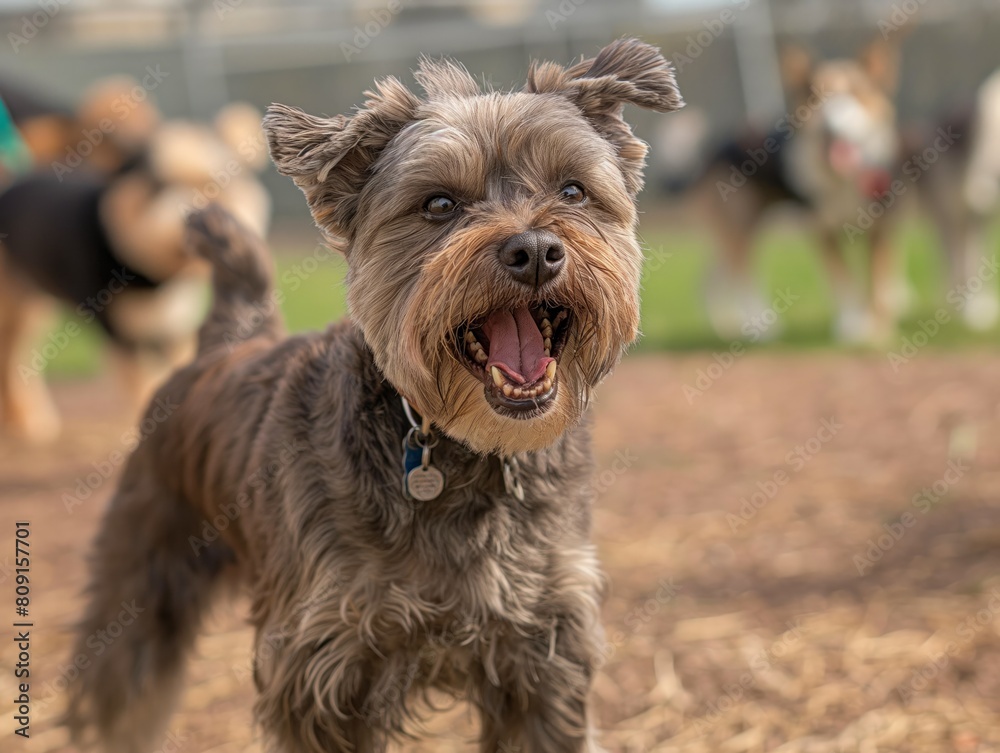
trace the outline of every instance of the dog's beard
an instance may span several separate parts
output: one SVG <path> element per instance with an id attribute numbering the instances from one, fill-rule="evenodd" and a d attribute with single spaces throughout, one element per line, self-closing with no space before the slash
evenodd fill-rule
<path id="1" fill-rule="evenodd" d="M 353 276 L 349 293 L 353 313 L 375 355 L 376 363 L 394 387 L 448 435 L 480 453 L 512 454 L 549 447 L 582 416 L 594 387 L 609 373 L 638 332 L 638 290 L 641 254 L 629 229 L 563 221 L 548 225 L 567 245 L 567 263 L 562 275 L 536 291 L 514 284 L 495 265 L 490 249 L 514 230 L 493 225 L 473 226 L 457 231 L 408 278 L 393 280 L 391 273 L 375 264 Z"/>

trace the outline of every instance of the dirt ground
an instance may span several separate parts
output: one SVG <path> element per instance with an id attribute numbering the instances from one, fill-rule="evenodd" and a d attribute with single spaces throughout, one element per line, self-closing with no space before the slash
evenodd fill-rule
<path id="1" fill-rule="evenodd" d="M 750 353 L 724 369 L 711 354 L 631 357 L 601 393 L 596 410 L 599 503 L 594 534 L 612 586 L 604 609 L 608 643 L 592 699 L 605 746 L 624 753 L 710 752 L 861 753 L 923 751 L 973 753 L 1000 750 L 1000 360 L 992 353 L 940 353 L 921 356 L 893 371 L 883 356 L 824 353 Z M 85 502 L 68 512 L 61 497 L 120 451 L 127 426 L 109 381 L 56 384 L 68 431 L 55 447 L 41 451 L 6 441 L 0 445 L 0 706 L 0 751 L 67 752 L 66 734 L 54 724 L 70 650 L 68 628 L 79 612 L 86 549 L 114 481 L 103 481 Z M 200 645 L 184 698 L 162 752 L 223 753 L 257 750 L 250 715 L 250 634 L 243 623 L 245 604 L 219 610 Z M 12 737 L 15 647 L 12 641 L 14 519 L 32 521 L 32 739 Z M 407 749 L 425 751 L 473 750 L 474 726 L 462 706 L 428 720 L 428 740 Z"/>

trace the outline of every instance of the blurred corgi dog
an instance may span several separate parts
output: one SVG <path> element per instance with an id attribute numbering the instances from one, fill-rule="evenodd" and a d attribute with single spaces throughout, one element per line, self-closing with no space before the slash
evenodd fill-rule
<path id="1" fill-rule="evenodd" d="M 164 121 L 149 103 L 131 110 L 141 124 L 126 118 L 89 151 L 71 143 L 54 152 L 59 158 L 45 164 L 35 150 L 36 170 L 13 181 L 0 194 L 0 429 L 34 441 L 49 441 L 59 432 L 59 420 L 40 373 L 82 330 L 76 321 L 52 331 L 54 301 L 66 302 L 86 323 L 96 322 L 108 336 L 134 406 L 138 408 L 169 371 L 192 354 L 197 329 L 207 304 L 207 266 L 186 253 L 182 234 L 187 213 L 215 202 L 227 208 L 257 234 L 266 233 L 271 201 L 255 174 L 267 164 L 267 146 L 260 126 L 261 114 L 248 105 L 234 104 L 222 109 L 211 126 L 179 121 Z M 89 113 L 76 122 L 118 123 L 104 114 L 129 86 L 122 79 L 100 85 L 79 109 Z M 80 164 L 68 158 L 86 151 L 89 157 Z"/>
<path id="2" fill-rule="evenodd" d="M 720 252 L 708 286 L 709 318 L 718 334 L 728 340 L 744 336 L 751 325 L 769 309 L 751 279 L 751 257 L 756 233 L 770 208 L 787 201 L 802 209 L 820 241 L 839 308 L 835 326 L 837 338 L 849 342 L 880 342 L 889 337 L 894 329 L 893 268 L 887 218 L 894 213 L 892 195 L 901 149 L 893 100 L 898 70 L 898 47 L 879 41 L 867 46 L 857 59 L 839 59 L 816 63 L 804 50 L 789 47 L 782 56 L 782 72 L 789 109 L 770 132 L 749 133 L 719 150 L 709 163 L 695 192 L 696 199 L 717 234 Z M 843 246 L 857 242 L 869 244 L 869 281 L 860 280 L 847 266 Z"/>

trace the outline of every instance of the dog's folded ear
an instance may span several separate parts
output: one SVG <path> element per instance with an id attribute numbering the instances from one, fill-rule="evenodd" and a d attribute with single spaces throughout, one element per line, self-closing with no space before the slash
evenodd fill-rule
<path id="1" fill-rule="evenodd" d="M 263 123 L 272 159 L 280 173 L 290 177 L 304 193 L 316 224 L 332 239 L 349 236 L 352 218 L 356 215 L 358 197 L 370 166 L 393 137 L 415 116 L 420 100 L 392 76 L 377 82 L 375 91 L 366 92 L 367 100 L 361 109 L 352 116 L 316 117 L 290 106 L 273 104 L 269 107 Z"/>
<path id="2" fill-rule="evenodd" d="M 525 87 L 526 92 L 542 94 L 558 94 L 565 97 L 578 107 L 600 133 L 616 147 L 629 191 L 635 194 L 642 188 L 642 174 L 647 148 L 645 144 L 634 136 L 622 117 L 623 105 L 630 104 L 660 112 L 672 112 L 683 107 L 684 103 L 677 86 L 673 68 L 657 48 L 632 38 L 622 38 L 603 48 L 595 58 L 587 59 L 568 68 L 550 62 L 532 64 Z"/>

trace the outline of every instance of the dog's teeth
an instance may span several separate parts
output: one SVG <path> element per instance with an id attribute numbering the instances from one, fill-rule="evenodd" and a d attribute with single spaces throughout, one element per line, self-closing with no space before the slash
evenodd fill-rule
<path id="1" fill-rule="evenodd" d="M 564 321 L 567 316 L 567 312 L 564 310 L 560 310 L 556 315 L 552 321 L 552 326 L 557 327 Z"/>
<path id="2" fill-rule="evenodd" d="M 546 337 L 544 340 L 543 344 L 546 351 L 550 351 L 552 343 L 550 338 Z"/>
<path id="3" fill-rule="evenodd" d="M 544 392 L 548 392 L 552 387 L 553 382 L 551 378 L 546 377 L 542 383 L 542 387 Z"/>
<path id="4" fill-rule="evenodd" d="M 470 344 L 476 341 L 475 337 L 471 331 L 467 331 L 464 336 L 465 342 Z"/>
<path id="5" fill-rule="evenodd" d="M 548 380 L 554 381 L 556 375 L 557 367 L 557 361 L 552 361 L 546 366 L 545 375 Z"/>
<path id="6" fill-rule="evenodd" d="M 488 357 L 485 352 L 481 348 L 475 352 L 475 358 L 476 362 L 480 364 L 484 364 L 488 361 Z"/>
<path id="7" fill-rule="evenodd" d="M 513 389 L 512 385 L 505 383 L 502 387 L 503 394 L 507 397 L 511 397 L 513 393 Z"/>
<path id="8" fill-rule="evenodd" d="M 523 397 L 524 391 L 519 387 L 513 387 L 513 396 L 515 399 L 519 399 Z"/>
<path id="9" fill-rule="evenodd" d="M 505 383 L 501 371 L 494 365 L 491 369 L 491 374 L 494 382 L 497 387 L 502 389 Z"/>

